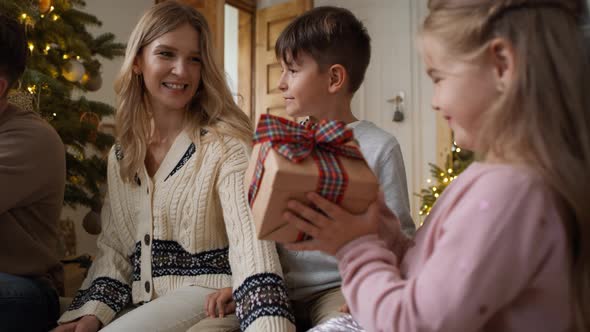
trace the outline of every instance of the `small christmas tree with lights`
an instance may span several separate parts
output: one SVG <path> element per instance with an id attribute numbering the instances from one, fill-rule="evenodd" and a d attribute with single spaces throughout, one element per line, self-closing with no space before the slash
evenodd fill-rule
<path id="1" fill-rule="evenodd" d="M 474 159 L 474 156 L 472 152 L 462 149 L 453 142 L 450 153 L 447 157 L 444 168 L 432 163 L 429 163 L 432 178 L 427 179 L 428 187 L 421 190 L 420 194 L 415 194 L 421 198 L 421 204 L 419 214 L 422 216 L 428 215 L 437 199 L 452 181 L 471 164 Z"/>
<path id="2" fill-rule="evenodd" d="M 115 113 L 113 107 L 105 103 L 89 100 L 84 97 L 73 97 L 87 91 L 95 91 L 101 88 L 102 82 L 100 70 L 101 65 L 96 56 L 111 59 L 124 54 L 124 44 L 114 43 L 115 35 L 107 33 L 94 37 L 86 30 L 87 26 L 100 26 L 101 22 L 96 17 L 79 10 L 86 5 L 83 0 L 1 0 L 0 5 L 0 12 L 20 21 L 25 27 L 30 53 L 26 70 L 16 90 L 9 93 L 9 101 L 23 108 L 35 110 L 55 128 L 66 147 L 67 178 L 64 203 L 70 206 L 86 206 L 95 209 L 100 205 L 100 184 L 104 183 L 106 175 L 106 162 L 100 155 L 113 144 L 113 137 L 98 130 L 102 117 Z M 87 151 L 99 152 L 98 155 Z"/>

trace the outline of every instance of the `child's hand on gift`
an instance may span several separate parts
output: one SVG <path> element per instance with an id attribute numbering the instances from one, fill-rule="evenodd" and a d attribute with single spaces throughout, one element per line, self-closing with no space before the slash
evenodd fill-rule
<path id="1" fill-rule="evenodd" d="M 383 219 L 381 214 L 384 209 L 388 210 L 384 201 L 383 193 L 380 193 L 378 200 L 370 205 L 366 212 L 358 215 L 353 215 L 339 206 L 325 199 L 316 193 L 308 193 L 307 196 L 311 203 L 321 210 L 323 214 L 300 202 L 296 201 L 289 201 L 288 206 L 289 210 L 284 213 L 283 218 L 294 225 L 298 229 L 313 238 L 310 240 L 295 243 L 285 244 L 286 249 L 304 251 L 320 250 L 334 256 L 344 245 L 361 236 L 378 233 L 380 221 Z"/>
<path id="2" fill-rule="evenodd" d="M 213 318 L 218 317 L 223 318 L 226 314 L 230 314 L 234 312 L 236 307 L 235 302 L 232 296 L 232 287 L 222 288 L 217 291 L 212 293 L 207 296 L 205 305 L 207 312 L 208 316 Z"/>

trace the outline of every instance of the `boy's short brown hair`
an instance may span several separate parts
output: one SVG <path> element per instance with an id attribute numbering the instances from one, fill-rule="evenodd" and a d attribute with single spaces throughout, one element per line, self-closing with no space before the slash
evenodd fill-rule
<path id="1" fill-rule="evenodd" d="M 275 53 L 277 58 L 289 63 L 297 60 L 298 52 L 304 52 L 310 55 L 318 64 L 321 71 L 335 64 L 341 64 L 346 70 L 349 77 L 349 90 L 352 94 L 357 91 L 364 79 L 365 73 L 369 63 L 371 50 L 370 43 L 370 38 L 364 25 L 347 9 L 328 6 L 314 8 L 298 17 L 287 26 L 280 35 L 275 45 Z"/>
<path id="2" fill-rule="evenodd" d="M 10 88 L 21 76 L 25 69 L 28 53 L 25 31 L 22 25 L 15 20 L 1 14 L 0 15 L 0 74 L 7 79 Z"/>

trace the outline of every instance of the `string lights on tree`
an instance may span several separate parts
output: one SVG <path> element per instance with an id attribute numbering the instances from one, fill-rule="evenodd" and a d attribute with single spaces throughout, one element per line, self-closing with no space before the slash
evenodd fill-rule
<path id="1" fill-rule="evenodd" d="M 26 70 L 19 83 L 17 88 L 9 93 L 9 101 L 23 108 L 35 110 L 54 127 L 66 146 L 67 180 L 64 200 L 67 205 L 73 206 L 80 205 L 90 207 L 96 206 L 100 198 L 99 187 L 105 181 L 106 171 L 106 163 L 101 154 L 87 153 L 87 151 L 106 151 L 113 143 L 113 137 L 98 130 L 98 126 L 102 117 L 114 114 L 113 107 L 105 103 L 87 100 L 83 92 L 99 90 L 102 84 L 101 64 L 98 58 L 109 59 L 124 55 L 124 45 L 116 42 L 114 34 L 106 33 L 94 36 L 88 32 L 87 27 L 100 26 L 101 22 L 94 16 L 83 11 L 85 4 L 84 0 L 1 0 L 0 5 L 0 13 L 17 19 L 24 25 L 30 52 Z"/>
<path id="2" fill-rule="evenodd" d="M 426 179 L 427 187 L 422 189 L 420 193 L 415 195 L 421 197 L 421 203 L 419 212 L 420 216 L 425 216 L 429 214 L 435 203 L 442 193 L 457 177 L 464 170 L 469 166 L 474 159 L 474 156 L 472 152 L 462 149 L 456 145 L 454 141 L 450 153 L 447 157 L 444 168 L 432 163 L 429 163 L 430 167 L 431 178 Z"/>

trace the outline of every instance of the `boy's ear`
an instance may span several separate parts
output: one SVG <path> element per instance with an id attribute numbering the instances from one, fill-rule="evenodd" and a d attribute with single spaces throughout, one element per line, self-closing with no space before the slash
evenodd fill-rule
<path id="1" fill-rule="evenodd" d="M 329 92 L 334 93 L 339 91 L 344 88 L 345 85 L 348 78 L 346 69 L 342 65 L 338 64 L 334 64 L 328 69 L 330 82 L 329 87 Z"/>
<path id="2" fill-rule="evenodd" d="M 490 54 L 498 91 L 503 92 L 507 86 L 509 86 L 515 77 L 516 71 L 515 51 L 510 42 L 503 38 L 496 38 L 491 41 L 489 48 Z"/>

